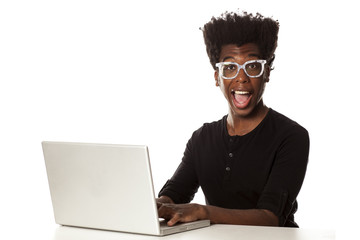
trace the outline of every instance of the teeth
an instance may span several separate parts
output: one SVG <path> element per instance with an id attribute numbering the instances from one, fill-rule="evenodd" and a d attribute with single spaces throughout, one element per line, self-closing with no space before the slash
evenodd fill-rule
<path id="1" fill-rule="evenodd" d="M 234 91 L 235 94 L 244 95 L 250 94 L 250 92 L 246 91 Z"/>

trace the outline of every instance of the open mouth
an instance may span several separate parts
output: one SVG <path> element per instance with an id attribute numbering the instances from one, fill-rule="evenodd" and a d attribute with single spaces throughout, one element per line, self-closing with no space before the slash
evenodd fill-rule
<path id="1" fill-rule="evenodd" d="M 238 90 L 232 90 L 231 93 L 233 96 L 235 106 L 239 108 L 245 108 L 249 103 L 252 96 L 252 93 L 248 91 Z"/>

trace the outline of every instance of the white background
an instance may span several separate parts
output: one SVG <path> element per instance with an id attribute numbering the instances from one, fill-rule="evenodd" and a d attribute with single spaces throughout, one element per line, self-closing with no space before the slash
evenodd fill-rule
<path id="1" fill-rule="evenodd" d="M 219 16 L 222 12 L 240 9 L 273 17 L 281 22 L 275 66 L 263 98 L 267 105 L 295 120 L 310 131 L 311 147 L 307 176 L 298 198 L 299 208 L 296 219 L 302 228 L 317 228 L 336 229 L 340 237 L 357 226 L 359 212 L 358 163 L 360 159 L 358 137 L 360 133 L 358 107 L 359 68 L 358 63 L 359 50 L 358 7 L 350 1 L 193 1 L 82 1 L 78 0 L 46 1 L 12 1 L 0 1 L 0 233 L 13 232 L 15 238 L 51 234 L 55 227 L 40 141 L 48 140 L 137 144 L 149 144 L 156 193 L 173 173 L 180 161 L 187 141 L 193 132 L 205 122 L 217 120 L 227 113 L 227 104 L 219 89 L 215 87 L 213 72 L 207 57 L 200 28 L 213 16 Z M 204 203 L 201 192 L 194 201 Z"/>

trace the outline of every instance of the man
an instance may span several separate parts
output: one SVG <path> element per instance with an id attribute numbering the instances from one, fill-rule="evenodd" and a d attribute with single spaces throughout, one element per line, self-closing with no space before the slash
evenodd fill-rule
<path id="1" fill-rule="evenodd" d="M 297 227 L 294 217 L 297 207 L 296 198 L 300 190 L 305 175 L 309 150 L 309 141 L 308 132 L 300 125 L 265 105 L 262 97 L 269 78 L 275 50 L 277 46 L 278 22 L 260 15 L 229 13 L 227 12 L 218 18 L 213 18 L 202 29 L 208 55 L 215 72 L 215 82 L 227 100 L 229 109 L 228 114 L 218 121 L 204 124 L 201 128 L 194 132 L 186 147 L 182 161 L 175 173 L 162 189 L 157 200 L 159 216 L 165 218 L 170 226 L 178 222 L 187 222 L 202 219 L 210 219 L 211 223 L 280 226 Z M 200 185 L 206 198 L 206 205 L 189 204 Z"/>

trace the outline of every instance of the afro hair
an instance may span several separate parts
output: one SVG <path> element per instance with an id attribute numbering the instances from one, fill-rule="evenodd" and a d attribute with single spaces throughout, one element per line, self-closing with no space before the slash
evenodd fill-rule
<path id="1" fill-rule="evenodd" d="M 240 47 L 242 45 L 249 43 L 254 43 L 258 46 L 263 59 L 267 60 L 270 68 L 275 57 L 274 53 L 277 46 L 278 33 L 279 29 L 279 22 L 270 18 L 266 18 L 258 13 L 255 16 L 246 12 L 242 12 L 242 14 L 231 12 L 225 12 L 219 18 L 211 17 L 213 18 L 200 29 L 203 31 L 204 41 L 206 46 L 206 50 L 210 60 L 211 65 L 216 69 L 215 65 L 219 60 L 221 50 L 223 45 L 234 44 Z"/>

